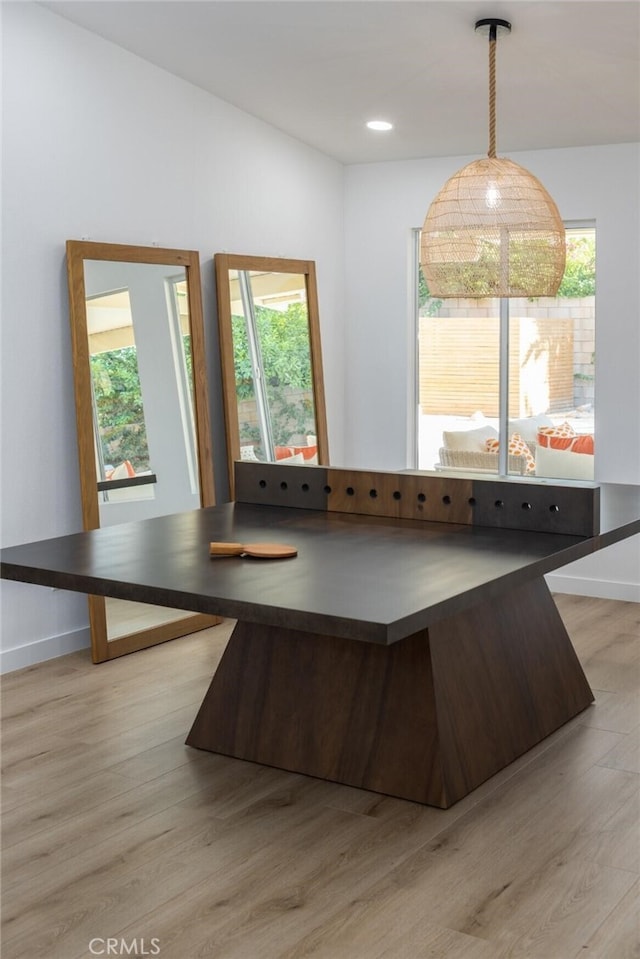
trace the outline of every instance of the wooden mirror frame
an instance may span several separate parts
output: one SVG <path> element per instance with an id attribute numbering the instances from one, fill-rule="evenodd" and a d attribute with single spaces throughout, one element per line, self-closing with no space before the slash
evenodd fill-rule
<path id="1" fill-rule="evenodd" d="M 83 526 L 84 530 L 99 529 L 100 521 L 94 433 L 91 373 L 86 302 L 84 260 L 92 260 L 174 266 L 185 269 L 191 336 L 193 379 L 193 397 L 200 503 L 202 507 L 214 505 L 215 500 L 205 356 L 199 256 L 197 252 L 149 247 L 70 240 L 66 242 L 66 251 L 70 317 Z M 93 663 L 103 662 L 220 623 L 220 617 L 188 613 L 180 619 L 149 627 L 109 640 L 107 632 L 106 602 L 104 596 L 89 596 L 89 618 Z"/>
<path id="2" fill-rule="evenodd" d="M 229 271 L 259 271 L 303 275 L 305 279 L 306 298 L 309 328 L 310 356 L 319 465 L 329 465 L 329 455 L 321 345 L 315 261 L 283 258 L 217 253 L 214 257 L 218 314 L 218 323 L 221 358 L 230 496 L 233 500 L 235 493 L 234 462 L 240 459 L 240 432 L 238 414 L 232 328 L 231 297 Z"/>

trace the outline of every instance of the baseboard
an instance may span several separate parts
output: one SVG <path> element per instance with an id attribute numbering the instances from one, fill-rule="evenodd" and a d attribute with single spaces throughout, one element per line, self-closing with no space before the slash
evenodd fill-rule
<path id="1" fill-rule="evenodd" d="M 68 654 L 83 649 L 89 649 L 91 645 L 89 626 L 67 633 L 53 636 L 17 647 L 0 651 L 0 673 L 7 673 Z"/>
<path id="2" fill-rule="evenodd" d="M 553 573 L 545 577 L 550 590 L 553 592 L 631 602 L 640 602 L 640 584 L 614 581 L 599 580 Z"/>

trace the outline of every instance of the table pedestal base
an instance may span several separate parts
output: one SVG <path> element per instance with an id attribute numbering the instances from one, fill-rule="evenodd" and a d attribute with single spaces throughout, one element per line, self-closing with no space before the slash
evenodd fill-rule
<path id="1" fill-rule="evenodd" d="M 186 741 L 191 746 L 443 808 L 453 804 L 584 709 L 594 698 L 546 583 L 540 578 L 450 617 L 391 646 L 238 622 Z"/>

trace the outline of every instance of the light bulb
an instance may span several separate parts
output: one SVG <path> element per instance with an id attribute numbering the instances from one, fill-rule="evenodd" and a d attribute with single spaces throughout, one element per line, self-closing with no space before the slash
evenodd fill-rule
<path id="1" fill-rule="evenodd" d="M 496 181 L 489 181 L 485 196 L 485 201 L 488 208 L 493 209 L 497 208 L 501 203 L 501 195 L 495 182 Z"/>

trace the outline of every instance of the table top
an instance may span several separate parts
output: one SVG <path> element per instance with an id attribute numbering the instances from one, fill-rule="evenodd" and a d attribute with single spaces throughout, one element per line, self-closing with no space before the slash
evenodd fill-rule
<path id="1" fill-rule="evenodd" d="M 640 518 L 593 537 L 547 533 L 237 503 L 229 504 L 95 530 L 3 549 L 1 574 L 4 578 L 241 619 L 276 626 L 387 644 L 395 642 L 471 605 L 499 596 L 504 590 L 551 571 L 640 530 Z M 209 541 L 283 542 L 297 547 L 297 557 L 277 560 L 209 556 Z"/>

